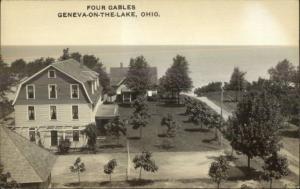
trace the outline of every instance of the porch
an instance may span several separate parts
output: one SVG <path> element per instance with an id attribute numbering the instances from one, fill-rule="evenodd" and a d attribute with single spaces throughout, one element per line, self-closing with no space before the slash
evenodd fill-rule
<path id="1" fill-rule="evenodd" d="M 98 107 L 95 117 L 95 121 L 97 130 L 97 135 L 100 136 L 105 136 L 106 132 L 104 127 L 108 122 L 116 117 L 120 116 L 119 115 L 118 105 L 114 104 L 103 104 Z"/>

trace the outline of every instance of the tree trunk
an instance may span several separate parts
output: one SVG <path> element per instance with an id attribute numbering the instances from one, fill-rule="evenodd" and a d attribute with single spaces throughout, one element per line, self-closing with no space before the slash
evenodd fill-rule
<path id="1" fill-rule="evenodd" d="M 180 92 L 178 92 L 177 95 L 177 103 L 180 104 Z"/>
<path id="2" fill-rule="evenodd" d="M 233 147 L 231 145 L 231 157 L 233 157 Z"/>
<path id="3" fill-rule="evenodd" d="M 78 183 L 80 183 L 80 174 L 78 170 L 77 174 L 78 172 Z"/>
<path id="4" fill-rule="evenodd" d="M 109 174 L 110 181 L 111 183 L 111 174 Z"/>
<path id="5" fill-rule="evenodd" d="M 141 179 L 142 167 L 140 167 L 139 178 L 140 181 Z"/>
<path id="6" fill-rule="evenodd" d="M 248 157 L 248 168 L 250 171 L 250 156 L 246 156 Z"/>
<path id="7" fill-rule="evenodd" d="M 140 127 L 140 138 L 142 138 L 142 127 Z"/>
<path id="8" fill-rule="evenodd" d="M 220 182 L 217 183 L 217 188 L 219 189 L 220 187 Z"/>
<path id="9" fill-rule="evenodd" d="M 270 189 L 272 189 L 272 178 L 270 181 Z"/>

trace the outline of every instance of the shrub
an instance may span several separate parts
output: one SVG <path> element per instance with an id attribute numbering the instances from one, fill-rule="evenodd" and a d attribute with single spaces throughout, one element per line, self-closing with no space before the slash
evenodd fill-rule
<path id="1" fill-rule="evenodd" d="M 63 139 L 61 138 L 59 142 L 58 149 L 58 153 L 60 154 L 64 154 L 68 153 L 71 145 L 71 143 L 69 139 Z"/>

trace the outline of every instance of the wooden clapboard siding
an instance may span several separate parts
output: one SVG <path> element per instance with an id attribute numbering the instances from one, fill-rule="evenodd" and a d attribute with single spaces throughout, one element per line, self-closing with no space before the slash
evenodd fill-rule
<path id="1" fill-rule="evenodd" d="M 50 108 L 50 104 L 36 105 L 34 105 L 35 109 L 35 120 L 28 120 L 28 115 L 27 111 L 28 109 L 28 105 L 15 105 L 15 121 L 16 127 L 29 127 L 52 126 L 80 126 L 85 125 L 89 123 L 94 122 L 92 115 L 92 109 L 91 104 L 79 104 L 73 103 L 75 104 L 51 104 L 51 105 L 55 105 L 57 110 L 57 120 L 50 120 Z M 78 105 L 79 111 L 79 120 L 72 120 L 72 105 Z"/>
<path id="2" fill-rule="evenodd" d="M 22 85 L 22 87 L 16 101 L 15 105 L 30 104 L 52 104 L 81 103 L 88 103 L 88 99 L 81 84 L 78 83 L 78 82 L 59 71 L 54 68 L 50 67 L 51 68 L 47 69 L 40 74 L 35 77 Z M 51 84 L 56 84 L 57 86 L 57 99 L 49 99 L 48 96 L 48 85 Z M 79 99 L 71 99 L 70 90 L 70 84 L 78 84 L 79 86 Z M 34 84 L 35 88 L 35 99 L 27 99 L 26 96 L 26 85 L 28 85 L 29 84 Z M 48 78 L 48 70 L 55 70 L 56 72 L 56 78 Z"/>

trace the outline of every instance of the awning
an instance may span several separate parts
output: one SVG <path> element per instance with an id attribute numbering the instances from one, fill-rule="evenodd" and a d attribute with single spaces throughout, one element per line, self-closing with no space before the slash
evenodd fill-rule
<path id="1" fill-rule="evenodd" d="M 103 104 L 99 106 L 97 110 L 96 115 L 95 114 L 96 119 L 109 119 L 113 118 L 117 116 L 119 116 L 118 107 L 118 105 L 112 104 Z"/>

